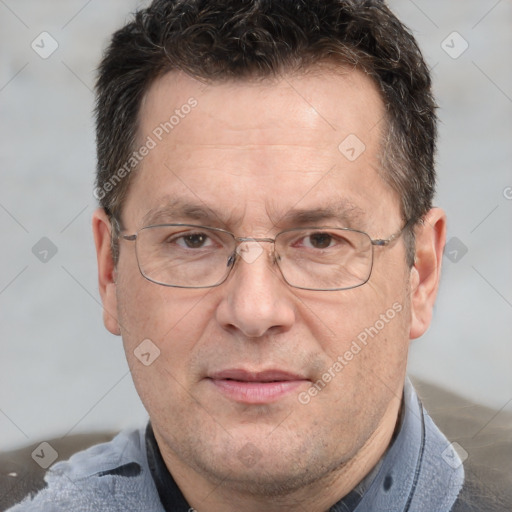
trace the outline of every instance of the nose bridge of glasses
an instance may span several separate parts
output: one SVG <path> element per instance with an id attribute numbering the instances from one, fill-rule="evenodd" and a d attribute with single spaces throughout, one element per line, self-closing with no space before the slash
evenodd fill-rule
<path id="1" fill-rule="evenodd" d="M 238 237 L 234 236 L 235 240 L 240 243 L 247 242 L 257 242 L 270 243 L 274 243 L 275 239 L 274 238 L 270 238 L 246 237 Z"/>
<path id="2" fill-rule="evenodd" d="M 261 243 L 270 243 L 274 244 L 275 239 L 271 238 L 245 237 L 235 237 L 237 244 L 236 252 L 238 256 L 242 258 L 246 263 L 254 263 L 260 256 L 264 251 Z"/>

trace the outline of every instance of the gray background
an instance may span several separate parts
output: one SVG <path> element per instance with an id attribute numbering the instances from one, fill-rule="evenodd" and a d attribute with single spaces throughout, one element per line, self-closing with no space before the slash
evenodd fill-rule
<path id="1" fill-rule="evenodd" d="M 0 0 L 0 177 L 1 270 L 0 275 L 0 449 L 7 449 L 59 435 L 140 425 L 146 418 L 130 379 L 119 338 L 113 337 L 103 328 L 90 221 L 96 202 L 92 195 L 95 158 L 92 112 L 95 70 L 108 37 L 141 2 L 133 0 Z M 512 4 L 511 0 L 433 1 L 392 0 L 389 4 L 413 30 L 433 71 L 441 118 L 438 162 L 439 182 L 437 204 L 445 208 L 449 217 L 450 254 L 445 254 L 441 288 L 430 332 L 411 345 L 410 372 L 498 410 L 512 410 L 512 229 L 512 57 Z M 42 46 L 40 34 L 46 30 L 59 46 L 49 58 L 42 59 L 31 47 L 32 40 Z M 44 263 L 33 253 L 33 247 L 49 250 Z M 46 236 L 58 250 L 54 256 L 47 241 L 39 242 Z M 51 48 L 49 39 L 45 39 L 44 52 Z"/>

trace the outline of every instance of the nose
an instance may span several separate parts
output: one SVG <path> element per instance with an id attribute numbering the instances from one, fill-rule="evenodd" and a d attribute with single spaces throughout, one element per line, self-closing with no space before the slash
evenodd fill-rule
<path id="1" fill-rule="evenodd" d="M 270 244 L 248 241 L 239 245 L 237 252 L 237 261 L 228 279 L 222 286 L 223 296 L 218 306 L 216 314 L 217 320 L 224 329 L 237 331 L 246 337 L 257 338 L 271 333 L 275 334 L 289 330 L 295 321 L 295 307 L 293 301 L 293 295 L 288 285 L 284 281 L 272 255 Z"/>

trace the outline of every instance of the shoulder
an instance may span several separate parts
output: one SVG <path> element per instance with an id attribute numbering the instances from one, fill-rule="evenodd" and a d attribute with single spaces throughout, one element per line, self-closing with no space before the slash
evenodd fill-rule
<path id="1" fill-rule="evenodd" d="M 503 512 L 512 510 L 512 415 L 506 411 L 496 411 L 474 403 L 444 389 L 413 379 L 414 385 L 423 403 L 436 424 L 459 454 L 463 462 L 465 476 L 464 483 L 451 512 Z"/>
<path id="2" fill-rule="evenodd" d="M 477 470 L 470 468 L 466 473 L 466 478 L 462 489 L 450 512 L 504 512 L 512 510 L 512 499 L 510 495 L 510 489 L 504 489 L 498 484 L 492 481 L 488 473 L 488 469 L 481 469 Z"/>
<path id="3" fill-rule="evenodd" d="M 27 497 L 13 508 L 9 512 L 62 511 L 79 510 L 84 512 L 101 510 L 110 511 L 148 510 L 161 512 L 161 507 L 156 489 L 153 483 L 147 462 L 144 438 L 144 429 L 121 432 L 112 441 L 93 446 L 72 456 L 69 460 L 57 463 L 46 472 L 44 479 L 45 486 L 33 495 Z"/>

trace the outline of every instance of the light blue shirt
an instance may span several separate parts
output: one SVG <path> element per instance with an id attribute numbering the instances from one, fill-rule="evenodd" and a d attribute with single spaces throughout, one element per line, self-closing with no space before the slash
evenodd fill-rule
<path id="1" fill-rule="evenodd" d="M 331 508 L 331 512 L 449 512 L 455 502 L 464 482 L 464 470 L 461 460 L 449 442 L 436 426 L 423 407 L 410 381 L 406 379 L 404 389 L 402 421 L 398 434 L 384 455 L 376 469 L 352 493 L 363 493 L 355 508 L 349 508 L 344 505 L 345 498 Z"/>
<path id="2" fill-rule="evenodd" d="M 449 442 L 436 426 L 423 408 L 408 378 L 405 383 L 401 422 L 398 433 L 381 460 L 371 473 L 347 496 L 331 507 L 330 512 L 450 512 L 464 483 L 464 471 L 461 461 Z M 148 463 L 145 428 L 133 431 L 122 432 L 110 442 L 98 445 L 76 454 L 68 461 L 55 464 L 46 474 L 47 487 L 39 492 L 32 501 L 29 497 L 8 511 L 11 512 L 167 512 L 163 506 Z M 189 512 L 182 499 L 181 506 L 173 507 L 172 512 Z"/>

